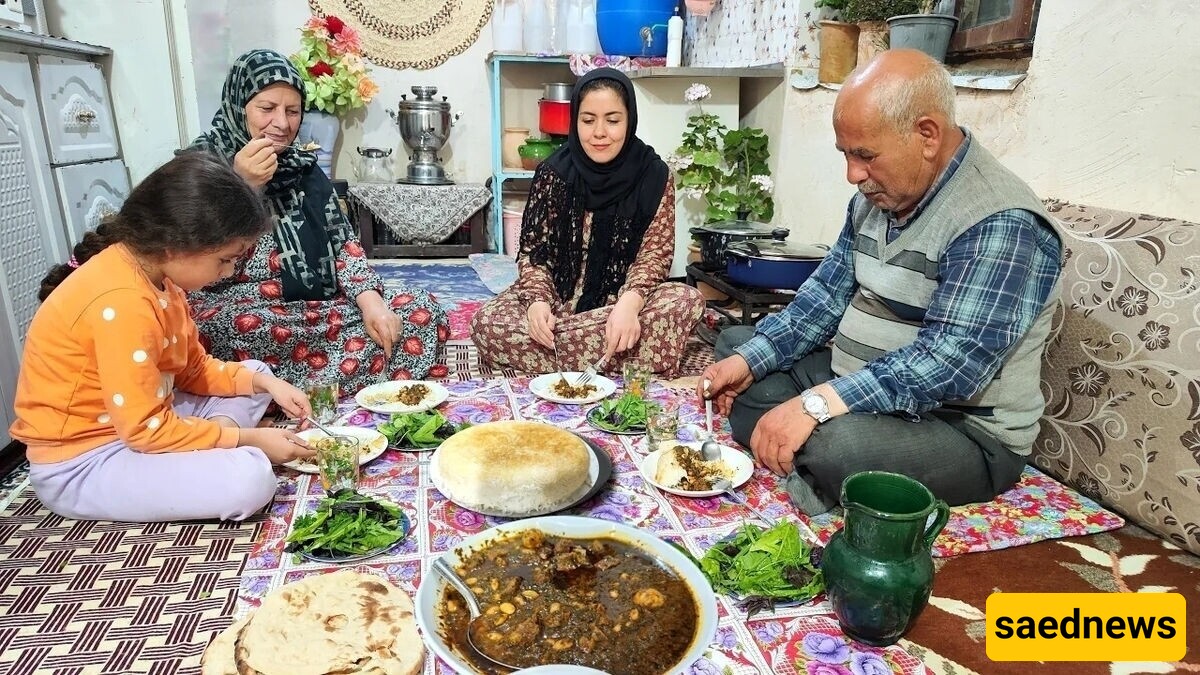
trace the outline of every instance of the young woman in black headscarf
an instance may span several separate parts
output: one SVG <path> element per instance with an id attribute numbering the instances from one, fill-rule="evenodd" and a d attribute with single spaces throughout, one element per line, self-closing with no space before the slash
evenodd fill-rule
<path id="1" fill-rule="evenodd" d="M 686 339 L 703 312 L 704 299 L 696 289 L 680 283 L 664 283 L 673 258 L 675 230 L 675 190 L 668 168 L 652 148 L 635 136 L 638 122 L 636 101 L 631 82 L 618 70 L 603 68 L 590 71 L 575 84 L 571 104 L 572 123 L 567 143 L 537 167 L 522 222 L 517 281 L 481 309 L 472 320 L 472 335 L 484 362 L 534 373 L 581 369 L 607 355 L 607 370 L 619 371 L 625 360 L 634 360 L 668 377 L 677 371 Z"/>
<path id="2" fill-rule="evenodd" d="M 239 175 L 260 192 L 274 215 L 274 227 L 247 252 L 232 277 L 189 296 L 202 342 L 216 358 L 236 360 L 257 358 L 269 364 L 280 378 L 302 387 L 312 383 L 338 381 L 346 394 L 385 378 L 405 379 L 444 375 L 447 367 L 435 364 L 439 346 L 449 335 L 445 310 L 421 289 L 385 289 L 379 275 L 369 266 L 357 236 L 338 204 L 330 181 L 316 164 L 315 155 L 294 146 L 303 112 L 304 82 L 289 60 L 277 52 L 259 49 L 245 53 L 234 63 L 223 86 L 221 107 L 212 120 L 213 129 L 194 140 L 192 147 L 207 149 L 225 158 Z"/>

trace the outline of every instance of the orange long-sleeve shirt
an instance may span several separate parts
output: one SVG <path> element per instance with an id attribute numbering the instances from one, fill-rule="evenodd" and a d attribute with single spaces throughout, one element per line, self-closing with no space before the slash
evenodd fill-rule
<path id="1" fill-rule="evenodd" d="M 107 248 L 69 275 L 38 309 L 27 333 L 15 400 L 16 422 L 9 428 L 12 436 L 26 443 L 31 463 L 52 463 L 69 459 L 119 438 L 136 451 L 155 453 L 237 446 L 238 431 L 198 417 L 182 418 L 173 411 L 173 393 L 176 389 L 200 395 L 229 396 L 253 393 L 251 369 L 211 358 L 200 345 L 183 290 L 166 279 L 162 290 L 155 287 L 123 244 Z"/>

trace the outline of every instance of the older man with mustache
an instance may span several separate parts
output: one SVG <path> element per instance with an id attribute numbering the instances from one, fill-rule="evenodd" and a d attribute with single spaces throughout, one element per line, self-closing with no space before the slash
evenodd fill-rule
<path id="1" fill-rule="evenodd" d="M 734 439 L 750 447 L 757 462 L 782 477 L 794 505 L 812 515 L 835 507 L 843 478 L 863 470 L 888 470 L 916 478 L 952 505 L 988 500 L 1017 482 L 1036 437 L 1044 402 L 1039 386 L 1041 358 L 1057 294 L 1062 242 L 1036 194 L 955 121 L 953 84 L 942 65 L 915 50 L 891 50 L 856 69 L 840 91 L 832 114 L 837 147 L 847 161 L 847 180 L 860 189 L 849 204 L 844 228 L 831 252 L 786 309 L 753 326 L 724 330 L 716 347 L 718 361 L 703 372 L 698 394 L 712 398 L 730 418 Z"/>

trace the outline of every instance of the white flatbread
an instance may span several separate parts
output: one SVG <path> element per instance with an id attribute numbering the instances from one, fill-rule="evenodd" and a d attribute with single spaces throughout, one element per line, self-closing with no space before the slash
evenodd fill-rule
<path id="1" fill-rule="evenodd" d="M 380 577 L 350 569 L 311 577 L 286 585 L 270 593 L 242 629 L 235 641 L 234 658 L 238 675 L 320 675 L 333 672 L 348 675 L 416 675 L 423 665 L 424 647 L 417 631 L 412 602 L 406 593 Z"/>

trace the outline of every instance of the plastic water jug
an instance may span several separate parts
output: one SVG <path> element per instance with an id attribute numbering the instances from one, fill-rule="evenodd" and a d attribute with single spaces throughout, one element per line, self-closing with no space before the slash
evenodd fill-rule
<path id="1" fill-rule="evenodd" d="M 596 32 L 596 15 L 595 0 L 560 0 L 560 20 L 559 24 L 562 28 L 563 39 L 560 46 L 565 53 L 572 54 L 594 54 L 599 52 L 599 44 Z"/>
<path id="2" fill-rule="evenodd" d="M 545 0 L 526 0 L 524 23 L 524 50 L 529 54 L 549 53 L 553 52 L 553 23 L 548 9 Z"/>
<path id="3" fill-rule="evenodd" d="M 667 55 L 667 23 L 676 8 L 676 0 L 597 0 L 596 16 L 600 45 L 606 55 L 618 55 L 662 57 Z"/>
<path id="4" fill-rule="evenodd" d="M 492 17 L 493 50 L 501 52 L 523 52 L 523 14 L 520 0 L 497 0 Z"/>

